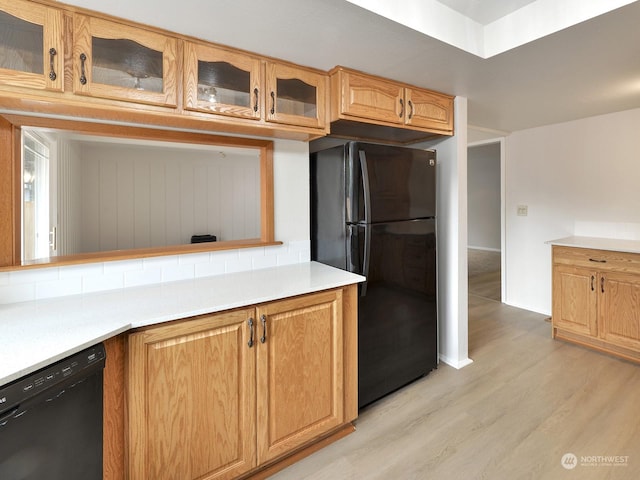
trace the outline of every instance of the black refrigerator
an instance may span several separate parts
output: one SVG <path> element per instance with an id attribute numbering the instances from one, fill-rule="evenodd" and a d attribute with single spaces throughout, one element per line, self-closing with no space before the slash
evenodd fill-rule
<path id="1" fill-rule="evenodd" d="M 313 260 L 364 275 L 367 280 L 359 285 L 358 320 L 358 353 L 359 407 L 363 407 L 393 391 L 428 373 L 438 365 L 436 242 L 436 155 L 434 151 L 352 142 L 344 145 L 312 153 L 310 157 L 311 231 L 311 255 Z"/>

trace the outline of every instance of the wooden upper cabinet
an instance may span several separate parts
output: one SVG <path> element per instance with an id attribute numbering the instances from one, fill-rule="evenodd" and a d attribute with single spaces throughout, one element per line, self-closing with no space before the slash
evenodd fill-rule
<path id="1" fill-rule="evenodd" d="M 95 17 L 78 14 L 74 14 L 74 44 L 73 49 L 74 93 L 104 98 L 175 107 L 177 103 L 177 39 L 151 31 Z"/>
<path id="2" fill-rule="evenodd" d="M 333 290 L 270 303 L 257 308 L 258 327 L 256 336 L 258 340 L 257 357 L 258 463 L 264 463 L 300 446 L 340 425 L 344 420 L 344 387 L 342 290 Z"/>
<path id="3" fill-rule="evenodd" d="M 453 97 L 439 94 L 431 91 L 414 88 L 405 88 L 405 93 L 406 115 L 405 124 L 435 130 L 441 130 L 444 132 L 453 132 Z"/>
<path id="4" fill-rule="evenodd" d="M 262 93 L 261 58 L 227 49 L 185 41 L 184 46 L 184 109 L 207 112 L 252 119 L 260 119 L 262 115 Z"/>
<path id="5" fill-rule="evenodd" d="M 129 478 L 162 480 L 183 479 L 232 479 L 256 467 L 255 349 L 248 346 L 250 334 L 246 321 L 254 315 L 254 309 L 242 309 L 150 328 L 129 336 L 128 367 L 129 457 Z"/>
<path id="6" fill-rule="evenodd" d="M 23 0 L 0 0 L 0 84 L 44 90 L 63 91 L 64 72 L 63 14 L 61 10 Z"/>
<path id="7" fill-rule="evenodd" d="M 326 116 L 327 112 L 328 78 L 326 74 L 283 63 L 268 61 L 266 65 L 266 81 L 265 96 L 266 120 L 270 122 L 314 128 L 324 128 L 327 122 Z"/>
<path id="8" fill-rule="evenodd" d="M 330 72 L 331 82 L 331 121 L 348 120 L 358 120 L 379 125 L 414 129 L 448 135 L 453 135 L 453 97 L 448 95 L 408 85 L 340 67 L 336 67 Z"/>
<path id="9" fill-rule="evenodd" d="M 386 122 L 400 125 L 404 123 L 404 88 L 396 83 L 347 71 L 340 73 L 341 80 L 337 91 L 332 91 L 332 95 L 336 95 L 339 102 L 339 113 L 347 115 Z"/>

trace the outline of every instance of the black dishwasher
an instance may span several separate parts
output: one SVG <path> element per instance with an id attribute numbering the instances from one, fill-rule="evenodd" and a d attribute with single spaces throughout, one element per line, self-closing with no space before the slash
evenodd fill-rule
<path id="1" fill-rule="evenodd" d="M 33 480 L 37 479 L 58 480 L 80 479 L 85 480 L 102 480 L 103 410 L 103 372 L 106 355 L 103 344 L 99 344 L 1 387 L 0 388 L 0 480 Z"/>

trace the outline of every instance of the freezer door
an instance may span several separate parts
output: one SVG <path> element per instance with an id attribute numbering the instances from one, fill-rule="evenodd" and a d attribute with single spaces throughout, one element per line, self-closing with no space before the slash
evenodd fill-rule
<path id="1" fill-rule="evenodd" d="M 360 246 L 360 262 L 366 265 L 367 281 L 360 286 L 358 331 L 359 381 L 359 403 L 361 407 L 426 374 L 437 366 L 436 231 L 434 219 L 380 224 L 358 225 Z"/>
<path id="2" fill-rule="evenodd" d="M 423 218 L 434 218 L 436 213 L 436 164 L 434 151 L 352 142 L 347 145 L 348 168 L 347 173 L 347 193 L 348 197 L 347 212 L 347 221 L 353 223 L 374 223 Z"/>

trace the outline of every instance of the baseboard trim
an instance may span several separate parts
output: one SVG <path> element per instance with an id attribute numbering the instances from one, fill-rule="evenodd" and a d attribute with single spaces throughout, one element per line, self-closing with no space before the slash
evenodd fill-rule
<path id="1" fill-rule="evenodd" d="M 447 357 L 441 354 L 439 357 L 440 361 L 456 369 L 460 369 L 465 367 L 473 363 L 473 360 L 467 357 L 467 358 L 460 360 L 455 360 Z"/>
<path id="2" fill-rule="evenodd" d="M 499 248 L 492 248 L 486 247 L 474 246 L 468 245 L 468 247 L 467 248 L 472 250 L 487 251 L 499 253 L 501 252 L 501 249 Z"/>

